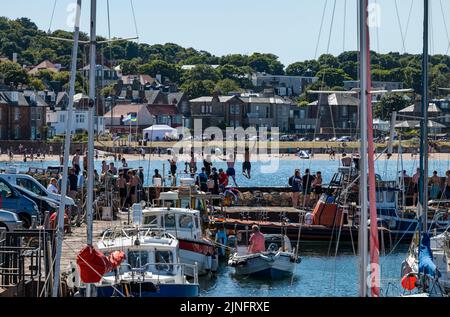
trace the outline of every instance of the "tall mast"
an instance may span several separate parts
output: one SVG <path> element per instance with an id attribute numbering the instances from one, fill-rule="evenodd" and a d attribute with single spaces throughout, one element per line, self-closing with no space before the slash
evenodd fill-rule
<path id="1" fill-rule="evenodd" d="M 420 159 L 420 169 L 421 171 L 419 187 L 419 199 L 420 213 L 418 213 L 422 218 L 422 230 L 427 230 L 428 199 L 428 97 L 428 62 L 429 58 L 428 45 L 429 31 L 428 33 L 429 23 L 429 0 L 424 0 L 424 11 L 423 34 L 423 55 L 422 74 L 423 78 L 422 89 L 422 117 L 423 119 L 421 127 Z"/>
<path id="2" fill-rule="evenodd" d="M 368 21 L 368 9 L 365 14 L 366 22 L 364 23 L 366 36 L 366 46 L 364 52 L 366 55 L 366 85 L 364 92 L 365 92 L 364 97 L 367 103 L 367 124 L 368 160 L 369 192 L 370 222 L 370 281 L 371 297 L 379 297 L 380 293 L 379 247 L 376 199 L 375 161 L 374 153 L 375 153 L 373 129 L 373 119 L 372 96 L 371 92 L 372 88 L 371 71 L 370 37 Z M 366 0 L 366 9 L 368 5 L 368 0 Z"/>
<path id="3" fill-rule="evenodd" d="M 358 0 L 358 7 L 359 40 L 360 62 L 360 134 L 361 138 L 360 153 L 361 151 L 360 160 L 360 217 L 358 241 L 359 255 L 360 262 L 359 265 L 359 297 L 367 297 L 367 285 L 368 245 L 368 237 L 367 233 L 368 227 L 367 223 L 368 215 L 368 195 L 367 191 L 368 187 L 368 181 L 367 177 L 368 163 L 367 153 L 368 149 L 367 142 L 367 100 L 365 94 L 368 86 L 367 79 L 367 67 L 368 63 L 366 51 L 366 47 L 368 43 L 366 30 L 367 16 L 367 0 Z"/>
<path id="4" fill-rule="evenodd" d="M 91 0 L 90 32 L 90 61 L 89 84 L 89 96 L 90 102 L 89 102 L 88 125 L 88 160 L 87 179 L 88 177 L 87 196 L 86 210 L 87 218 L 87 245 L 92 246 L 93 242 L 93 212 L 92 214 L 93 203 L 94 167 L 94 112 L 96 104 L 96 28 L 96 18 L 97 0 Z M 91 285 L 87 284 L 86 297 L 91 297 Z"/>
<path id="5" fill-rule="evenodd" d="M 69 157 L 73 118 L 73 107 L 75 91 L 75 84 L 77 68 L 77 62 L 79 39 L 79 31 L 82 0 L 77 0 L 74 30 L 74 42 L 72 50 L 71 63 L 71 74 L 70 81 L 69 98 L 67 122 L 65 137 L 64 154 L 64 163 L 62 175 L 61 198 L 58 213 L 57 243 L 56 250 L 54 282 L 52 292 L 52 297 L 58 297 L 60 280 L 60 263 L 61 259 L 64 230 L 64 217 L 66 201 L 67 186 L 68 178 L 67 179 L 68 171 Z"/>

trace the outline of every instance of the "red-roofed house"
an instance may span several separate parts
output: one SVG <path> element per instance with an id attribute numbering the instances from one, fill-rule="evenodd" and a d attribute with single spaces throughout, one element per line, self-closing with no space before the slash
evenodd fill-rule
<path id="1" fill-rule="evenodd" d="M 52 72 L 59 72 L 60 68 L 60 65 L 56 65 L 51 62 L 47 60 L 45 60 L 38 65 L 31 69 L 28 73 L 30 75 L 36 75 L 42 70 L 48 70 Z"/>

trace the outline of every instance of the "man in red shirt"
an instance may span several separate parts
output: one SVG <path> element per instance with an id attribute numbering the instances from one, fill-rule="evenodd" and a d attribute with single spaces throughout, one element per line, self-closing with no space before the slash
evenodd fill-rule
<path id="1" fill-rule="evenodd" d="M 228 181 L 229 177 L 228 176 L 224 171 L 223 169 L 219 169 L 219 187 L 222 192 L 223 192 L 228 185 Z"/>
<path id="2" fill-rule="evenodd" d="M 257 225 L 253 225 L 252 228 L 252 234 L 249 240 L 248 252 L 251 253 L 257 253 L 264 252 L 265 250 L 265 240 L 264 236 L 260 231 L 259 227 Z"/>

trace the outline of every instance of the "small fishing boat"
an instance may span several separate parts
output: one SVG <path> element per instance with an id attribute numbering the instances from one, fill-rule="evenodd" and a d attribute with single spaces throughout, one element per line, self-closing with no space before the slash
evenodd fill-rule
<path id="1" fill-rule="evenodd" d="M 204 275 L 218 270 L 218 249 L 214 241 L 213 241 L 202 232 L 200 211 L 187 208 L 173 208 L 167 205 L 169 207 L 153 207 L 145 208 L 142 212 L 142 225 L 146 227 L 150 227 L 163 229 L 177 238 L 179 242 L 179 248 L 180 262 L 198 266 L 198 275 Z M 179 199 L 178 193 L 161 193 L 161 199 L 166 203 L 169 201 L 174 201 Z M 187 275 L 192 277 L 193 271 L 187 269 Z"/>
<path id="2" fill-rule="evenodd" d="M 237 247 L 237 252 L 231 256 L 228 262 L 229 265 L 235 268 L 236 274 L 257 277 L 261 277 L 273 279 L 289 276 L 293 274 L 297 263 L 300 263 L 300 258 L 293 252 L 290 241 L 285 235 L 264 235 L 265 240 L 266 250 L 265 252 L 245 254 L 239 255 L 243 250 Z"/>
<path id="3" fill-rule="evenodd" d="M 119 296 L 134 297 L 195 297 L 199 295 L 198 275 L 196 267 L 179 262 L 179 241 L 169 233 L 159 230 L 140 228 L 119 228 L 105 231 L 101 240 L 98 244 L 98 248 L 106 257 L 116 251 L 123 251 L 126 257 L 118 268 L 104 275 L 99 283 L 94 284 L 95 293 L 97 297 L 115 297 Z M 194 272 L 194 282 L 192 283 L 187 280 L 185 272 L 188 269 Z"/>

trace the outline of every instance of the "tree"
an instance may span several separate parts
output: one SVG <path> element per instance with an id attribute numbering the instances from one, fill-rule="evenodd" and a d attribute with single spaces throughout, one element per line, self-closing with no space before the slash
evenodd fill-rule
<path id="1" fill-rule="evenodd" d="M 259 72 L 263 72 L 274 75 L 284 75 L 284 65 L 279 62 L 277 56 L 272 54 L 265 54 L 255 53 L 249 57 L 248 66 L 252 67 L 255 71 Z"/>
<path id="2" fill-rule="evenodd" d="M 237 67 L 248 66 L 249 62 L 249 58 L 247 55 L 235 54 L 231 54 L 229 55 L 223 56 L 220 60 L 220 65 L 225 65 L 227 64 L 237 66 Z"/>
<path id="3" fill-rule="evenodd" d="M 240 87 L 239 86 L 234 80 L 228 79 L 224 79 L 219 81 L 218 81 L 215 87 L 215 91 L 221 92 L 220 93 L 220 94 L 226 95 L 231 92 L 237 92 L 241 91 Z"/>
<path id="4" fill-rule="evenodd" d="M 28 84 L 29 80 L 29 77 L 26 71 L 18 64 L 13 62 L 7 61 L 0 63 L 0 74 L 2 74 L 5 82 L 7 84 L 13 83 L 14 85 L 23 84 Z"/>
<path id="5" fill-rule="evenodd" d="M 128 75 L 137 74 L 139 66 L 135 60 L 127 61 L 129 60 L 125 60 L 120 63 L 121 70 L 123 75 Z"/>
<path id="6" fill-rule="evenodd" d="M 34 89 L 34 90 L 41 91 L 45 90 L 45 86 L 42 80 L 38 79 L 39 78 L 34 78 L 30 80 L 30 87 Z"/>
<path id="7" fill-rule="evenodd" d="M 319 57 L 318 61 L 322 69 L 323 68 L 335 68 L 339 67 L 339 59 L 330 54 L 324 54 Z"/>
<path id="8" fill-rule="evenodd" d="M 196 81 L 189 81 L 184 83 L 181 87 L 182 90 L 187 94 L 190 99 L 192 99 L 204 96 L 210 96 L 213 94 L 215 87 L 215 83 L 210 80 L 206 80 L 202 81 L 198 80 Z"/>
<path id="9" fill-rule="evenodd" d="M 184 74 L 183 79 L 184 82 L 191 81 L 197 81 L 210 80 L 214 82 L 216 82 L 221 79 L 221 78 L 218 72 L 214 68 L 209 65 L 197 65 L 197 66 L 190 70 L 189 70 Z"/>
<path id="10" fill-rule="evenodd" d="M 398 111 L 405 108 L 409 105 L 409 100 L 405 99 L 403 95 L 399 94 L 388 94 L 383 97 L 380 102 L 378 102 L 374 108 L 374 117 L 379 118 L 383 120 L 389 120 L 390 116 L 393 111 Z"/>
<path id="11" fill-rule="evenodd" d="M 170 64 L 162 60 L 156 60 L 146 64 L 142 65 L 138 67 L 138 72 L 141 74 L 146 74 L 151 76 L 155 78 L 157 75 L 161 75 L 163 79 L 169 79 L 176 82 L 180 79 L 180 71 L 178 67 L 174 64 Z"/>
<path id="12" fill-rule="evenodd" d="M 342 69 L 330 68 L 325 68 L 321 70 L 315 75 L 321 80 L 323 80 L 328 87 L 341 86 L 343 86 L 343 82 L 346 80 L 351 80 L 352 78 L 345 73 Z"/>

